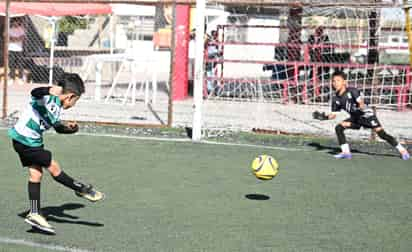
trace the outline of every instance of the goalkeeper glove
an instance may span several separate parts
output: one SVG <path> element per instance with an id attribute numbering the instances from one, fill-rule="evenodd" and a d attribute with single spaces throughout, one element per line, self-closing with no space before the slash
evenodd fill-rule
<path id="1" fill-rule="evenodd" d="M 313 114 L 312 113 L 314 119 L 321 120 L 328 120 L 329 118 L 326 114 L 325 112 L 314 111 Z"/>

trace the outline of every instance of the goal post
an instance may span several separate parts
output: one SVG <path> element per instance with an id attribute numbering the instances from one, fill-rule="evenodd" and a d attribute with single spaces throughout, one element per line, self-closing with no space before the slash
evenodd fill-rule
<path id="1" fill-rule="evenodd" d="M 193 111 L 193 116 L 192 141 L 200 141 L 202 136 L 202 113 L 203 93 L 204 73 L 203 69 L 204 63 L 204 45 L 205 23 L 205 16 L 206 0 L 196 0 L 196 31 L 195 56 L 194 84 Z"/>
<path id="2" fill-rule="evenodd" d="M 412 34 L 411 25 L 410 10 L 411 6 L 409 5 L 407 0 L 405 0 L 403 1 L 404 5 L 405 14 L 406 22 L 406 30 L 408 38 L 409 54 L 409 62 L 412 69 Z"/>

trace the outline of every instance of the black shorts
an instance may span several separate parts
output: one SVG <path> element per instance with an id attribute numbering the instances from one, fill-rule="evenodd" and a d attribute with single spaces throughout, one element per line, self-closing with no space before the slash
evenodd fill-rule
<path id="1" fill-rule="evenodd" d="M 18 154 L 22 164 L 25 167 L 35 166 L 39 166 L 47 168 L 51 165 L 52 155 L 50 151 L 46 150 L 45 150 L 43 146 L 37 147 L 31 147 L 14 140 L 12 140 L 13 145 L 14 149 Z"/>
<path id="2" fill-rule="evenodd" d="M 351 122 L 351 127 L 348 128 L 355 129 L 359 129 L 362 127 L 370 129 L 373 129 L 381 127 L 381 125 L 379 121 L 375 115 L 368 117 L 351 117 L 343 121 L 346 122 Z"/>

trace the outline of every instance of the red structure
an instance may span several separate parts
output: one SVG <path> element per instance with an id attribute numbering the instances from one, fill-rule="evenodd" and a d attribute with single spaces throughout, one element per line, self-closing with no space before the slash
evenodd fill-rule
<path id="1" fill-rule="evenodd" d="M 189 28 L 190 18 L 190 5 L 176 5 L 175 16 L 175 23 L 174 46 L 175 44 L 174 53 L 174 57 L 172 79 L 172 100 L 180 100 L 185 99 L 188 95 L 188 56 L 189 38 L 190 32 Z"/>
<path id="2" fill-rule="evenodd" d="M 82 3 L 42 3 L 26 2 L 28 3 L 20 2 L 12 2 L 10 6 L 10 11 L 11 15 L 32 15 L 55 16 L 85 15 L 111 14 L 112 10 L 109 4 Z M 5 3 L 0 4 L 0 15 L 5 15 Z"/>

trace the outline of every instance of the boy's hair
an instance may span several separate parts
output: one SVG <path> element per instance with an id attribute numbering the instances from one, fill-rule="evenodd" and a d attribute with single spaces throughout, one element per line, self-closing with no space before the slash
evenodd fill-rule
<path id="1" fill-rule="evenodd" d="M 78 74 L 70 73 L 64 73 L 61 77 L 57 84 L 63 88 L 63 92 L 64 94 L 71 93 L 75 94 L 77 96 L 81 96 L 85 91 L 84 83 L 83 81 Z"/>
<path id="2" fill-rule="evenodd" d="M 335 71 L 332 75 L 332 78 L 336 77 L 337 76 L 338 76 L 344 79 L 345 80 L 347 79 L 347 75 L 342 71 L 338 70 L 339 71 Z"/>

